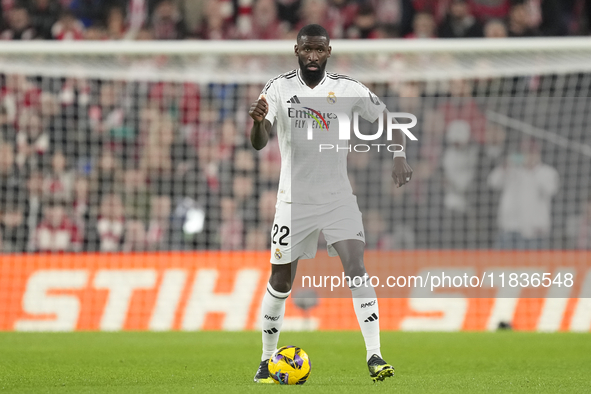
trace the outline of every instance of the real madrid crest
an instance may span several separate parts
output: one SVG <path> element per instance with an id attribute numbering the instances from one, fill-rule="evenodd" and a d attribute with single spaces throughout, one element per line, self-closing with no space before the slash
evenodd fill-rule
<path id="1" fill-rule="evenodd" d="M 331 91 L 330 93 L 329 91 L 327 98 L 327 102 L 330 104 L 335 104 L 337 100 L 335 93 Z"/>
<path id="2" fill-rule="evenodd" d="M 274 254 L 275 258 L 278 260 L 280 260 L 282 257 L 282 253 L 281 253 L 279 248 L 277 248 Z"/>

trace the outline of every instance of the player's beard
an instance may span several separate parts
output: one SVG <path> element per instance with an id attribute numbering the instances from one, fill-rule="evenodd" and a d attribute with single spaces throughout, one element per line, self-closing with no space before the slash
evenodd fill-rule
<path id="1" fill-rule="evenodd" d="M 307 69 L 302 60 L 298 58 L 300 69 L 304 78 L 305 82 L 313 84 L 318 84 L 324 76 L 324 72 L 327 62 L 322 63 L 318 63 L 318 70 L 311 70 Z"/>

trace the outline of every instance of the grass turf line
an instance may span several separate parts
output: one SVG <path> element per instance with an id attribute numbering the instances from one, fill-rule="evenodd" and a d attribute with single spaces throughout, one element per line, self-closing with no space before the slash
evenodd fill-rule
<path id="1" fill-rule="evenodd" d="M 591 334 L 556 333 L 552 334 L 510 332 L 484 333 L 418 333 L 382 332 L 382 352 L 385 359 L 396 367 L 396 376 L 375 384 L 371 382 L 365 362 L 365 352 L 360 332 L 319 332 L 281 333 L 280 345 L 292 344 L 305 348 L 312 361 L 312 373 L 309 381 L 304 386 L 282 387 L 275 385 L 257 385 L 251 382 L 260 358 L 260 332 L 178 332 L 158 333 L 136 332 L 108 333 L 83 332 L 79 333 L 0 333 L 0 392 L 31 393 L 199 393 L 207 392 L 242 393 L 270 393 L 279 390 L 296 390 L 308 393 L 410 392 L 415 393 L 499 392 L 550 393 L 563 392 L 567 393 L 591 392 Z"/>

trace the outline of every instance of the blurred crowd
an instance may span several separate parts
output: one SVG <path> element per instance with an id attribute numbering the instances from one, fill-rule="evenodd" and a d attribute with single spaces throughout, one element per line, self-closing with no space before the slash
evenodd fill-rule
<path id="1" fill-rule="evenodd" d="M 250 147 L 248 136 L 251 124 L 247 109 L 263 88 L 257 84 L 207 84 L 117 81 L 38 77 L 10 74 L 0 76 L 0 252 L 129 251 L 185 249 L 262 250 L 270 248 L 270 232 L 273 221 L 281 159 L 275 133 L 266 148 L 258 152 Z M 424 83 L 380 84 L 369 86 L 382 97 L 390 97 L 388 106 L 418 115 L 419 142 L 409 143 L 407 154 L 414 171 L 412 183 L 396 189 L 390 179 L 391 155 L 349 154 L 350 179 L 364 216 L 368 249 L 453 248 L 591 248 L 591 208 L 588 158 L 488 121 L 476 96 L 499 97 L 503 85 L 522 86 L 517 79 L 499 80 L 455 80 L 441 85 L 436 95 Z M 573 83 L 565 84 L 548 75 L 515 96 L 547 94 L 588 82 L 588 77 L 573 75 Z M 537 113 L 536 119 L 547 116 L 546 107 L 518 101 L 505 103 L 509 117 Z M 582 144 L 589 143 L 584 111 L 574 114 L 576 120 L 565 137 Z M 572 113 L 573 104 L 563 99 L 554 111 Z M 561 127 L 556 119 L 549 121 L 558 131 Z"/>
<path id="2" fill-rule="evenodd" d="M 105 40 L 252 39 L 294 39 L 299 29 L 306 24 L 317 23 L 327 28 L 331 38 L 424 38 L 515 37 L 588 35 L 591 9 L 586 0 L 306 0 L 4 0 L 0 3 L 1 37 L 6 40 L 52 39 L 57 40 Z"/>
<path id="3" fill-rule="evenodd" d="M 253 151 L 248 142 L 250 101 L 257 97 L 263 86 L 255 84 L 207 84 L 36 77 L 5 73 L 0 78 L 0 246 L 1 252 L 126 251 L 185 249 L 268 249 L 281 161 L 276 136 L 262 152 Z M 412 183 L 396 190 L 389 179 L 391 160 L 387 156 L 351 155 L 349 164 L 352 183 L 364 213 L 368 248 L 379 249 L 440 248 L 591 248 L 591 203 L 584 173 L 569 177 L 570 170 L 584 165 L 584 159 L 552 145 L 551 150 L 538 139 L 524 138 L 488 121 L 474 96 L 505 96 L 507 91 L 482 90 L 481 81 L 451 80 L 435 94 L 420 83 L 370 86 L 382 97 L 405 98 L 389 105 L 419 114 L 421 140 L 408 148 L 409 161 L 416 171 Z M 1 37 L 6 40 L 52 39 L 57 40 L 294 39 L 300 27 L 310 23 L 322 23 L 333 38 L 432 38 L 552 36 L 589 34 L 589 3 L 581 0 L 359 0 L 5 0 L 0 3 Z M 537 94 L 544 85 L 551 96 L 554 76 L 484 81 L 489 86 L 527 86 L 526 90 L 509 92 L 514 96 Z M 587 143 L 583 129 L 570 137 L 576 143 Z M 589 82 L 585 77 L 574 76 L 576 87 Z"/>

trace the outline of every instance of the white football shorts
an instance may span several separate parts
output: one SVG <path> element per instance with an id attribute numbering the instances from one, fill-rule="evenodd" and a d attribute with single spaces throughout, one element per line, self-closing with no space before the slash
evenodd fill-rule
<path id="1" fill-rule="evenodd" d="M 330 257 L 338 255 L 332 244 L 343 240 L 356 239 L 365 242 L 364 231 L 362 220 L 362 215 L 358 207 L 356 196 L 351 195 L 343 199 L 326 204 L 303 204 L 289 203 L 279 200 L 276 205 L 276 210 L 271 235 L 271 264 L 286 264 L 298 259 L 310 259 L 316 256 L 319 235 L 321 230 L 327 242 L 327 247 Z"/>

